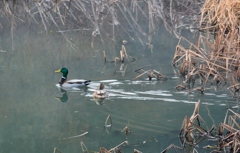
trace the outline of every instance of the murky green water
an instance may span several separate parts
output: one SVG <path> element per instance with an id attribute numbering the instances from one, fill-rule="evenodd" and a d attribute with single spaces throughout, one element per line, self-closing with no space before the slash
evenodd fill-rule
<path id="1" fill-rule="evenodd" d="M 102 50 L 106 50 L 109 60 L 119 55 L 121 47 L 121 40 L 114 45 L 107 42 L 103 44 L 96 41 L 91 49 L 91 37 L 73 34 L 71 36 L 79 50 L 73 50 L 61 35 L 55 32 L 47 34 L 36 31 L 29 32 L 24 29 L 15 29 L 13 45 L 9 31 L 1 31 L 0 51 L 0 76 L 1 92 L 0 97 L 1 101 L 0 114 L 0 152 L 18 153 L 31 152 L 53 152 L 55 146 L 64 153 L 70 153 L 81 152 L 80 142 L 84 143 L 90 151 L 99 151 L 99 147 L 111 148 L 128 139 L 129 144 L 121 147 L 124 152 L 133 152 L 134 148 L 144 152 L 160 152 L 172 143 L 179 146 L 178 133 L 185 115 L 191 116 L 196 101 L 201 100 L 200 113 L 210 128 L 213 124 L 217 125 L 223 121 L 227 107 L 238 111 L 237 103 L 225 88 L 218 90 L 209 87 L 204 94 L 179 92 L 173 88 L 181 82 L 179 77 L 174 72 L 171 63 L 177 40 L 162 28 L 154 37 L 154 49 L 152 54 L 147 47 L 130 40 L 126 47 L 128 54 L 137 59 L 136 61 L 126 65 L 122 65 L 125 73 L 120 70 L 121 64 L 108 63 L 104 65 Z M 53 72 L 61 67 L 66 67 L 70 70 L 68 79 L 80 78 L 93 80 L 89 88 L 74 92 L 68 91 L 63 95 L 56 86 L 61 75 Z M 158 81 L 132 80 L 139 74 L 134 72 L 138 68 L 151 65 L 145 69 L 156 69 L 169 77 L 168 81 Z M 97 89 L 100 82 L 104 82 L 106 89 L 110 94 L 109 98 L 101 102 L 94 101 L 92 97 L 93 92 Z M 104 127 L 105 121 L 108 115 L 111 115 L 113 125 L 108 134 Z M 128 124 L 132 133 L 127 137 L 120 131 Z M 185 32 L 184 34 L 187 38 L 191 38 L 191 33 Z M 62 97 L 62 102 L 58 101 L 55 97 Z M 203 150 L 201 145 L 198 150 Z M 78 135 L 88 132 L 82 136 Z"/>

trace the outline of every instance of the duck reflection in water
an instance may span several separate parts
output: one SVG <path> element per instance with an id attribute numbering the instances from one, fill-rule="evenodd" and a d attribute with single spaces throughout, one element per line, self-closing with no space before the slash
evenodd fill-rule
<path id="1" fill-rule="evenodd" d="M 60 101 L 63 102 L 63 103 L 68 101 L 68 98 L 67 91 L 61 88 L 60 87 L 60 91 L 62 95 L 61 97 L 56 97 L 54 98 Z"/>

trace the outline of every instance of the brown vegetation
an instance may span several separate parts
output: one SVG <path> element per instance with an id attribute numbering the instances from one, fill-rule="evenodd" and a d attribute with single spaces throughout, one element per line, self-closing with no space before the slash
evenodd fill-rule
<path id="1" fill-rule="evenodd" d="M 185 83 L 190 86 L 190 83 L 194 85 L 196 77 L 200 79 L 202 83 L 202 87 L 205 88 L 208 82 L 217 86 L 222 85 L 228 82 L 235 84 L 237 80 L 239 80 L 240 75 L 239 62 L 239 58 L 240 54 L 239 50 L 240 46 L 239 39 L 239 32 L 240 16 L 239 12 L 240 6 L 240 2 L 233 0 L 206 0 L 203 6 L 198 20 L 199 30 L 203 32 L 199 37 L 196 45 L 182 37 L 179 40 L 172 62 L 173 66 L 180 67 L 179 73 L 186 77 Z"/>
<path id="2" fill-rule="evenodd" d="M 195 107 L 193 113 L 191 117 L 185 116 L 180 131 L 179 137 L 181 141 L 181 147 L 172 144 L 162 151 L 162 153 L 165 153 L 171 149 L 175 149 L 175 152 L 178 152 L 178 150 L 184 150 L 184 152 L 197 152 L 196 146 L 200 144 L 204 139 L 211 139 L 216 141 L 216 145 L 208 145 L 203 148 L 208 149 L 212 149 L 211 153 L 212 152 L 224 152 L 222 151 L 236 153 L 240 151 L 240 136 L 239 138 L 240 130 L 239 122 L 240 120 L 240 114 L 237 113 L 230 109 L 227 110 L 223 123 L 220 123 L 217 130 L 218 130 L 217 134 L 213 134 L 216 129 L 215 125 L 214 125 L 209 129 L 206 123 L 199 113 L 200 104 L 199 100 L 195 105 Z"/>
<path id="3" fill-rule="evenodd" d="M 165 81 L 168 79 L 167 76 L 166 76 L 162 74 L 156 70 L 154 69 L 144 70 L 144 66 L 143 68 L 140 68 L 134 71 L 137 73 L 139 73 L 141 74 L 137 76 L 133 79 L 135 80 L 144 76 L 147 75 L 148 80 L 151 81 L 153 78 L 157 80 L 158 82 L 158 80 Z"/>

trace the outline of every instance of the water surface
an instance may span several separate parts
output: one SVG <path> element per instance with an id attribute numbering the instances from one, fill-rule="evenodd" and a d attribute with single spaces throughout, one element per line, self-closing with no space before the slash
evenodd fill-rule
<path id="1" fill-rule="evenodd" d="M 142 45 L 136 41 L 131 41 L 125 46 L 129 55 L 137 60 L 125 65 L 110 63 L 104 64 L 102 50 L 106 51 L 108 59 L 113 59 L 118 56 L 122 45 L 120 40 L 114 45 L 110 43 L 95 42 L 92 49 L 90 35 L 69 34 L 76 44 L 77 50 L 73 50 L 60 33 L 43 33 L 39 31 L 29 31 L 23 28 L 15 30 L 13 43 L 8 31 L 2 31 L 0 46 L 0 54 L 1 98 L 0 117 L 1 122 L 0 131 L 0 152 L 53 152 L 55 146 L 64 153 L 81 152 L 80 142 L 84 143 L 90 151 L 99 151 L 99 147 L 111 148 L 127 140 L 129 144 L 121 147 L 124 152 L 133 152 L 134 148 L 144 152 L 159 152 L 173 143 L 180 146 L 178 135 L 183 119 L 185 115 L 191 116 L 195 103 L 201 99 L 200 114 L 211 128 L 213 124 L 217 125 L 223 121 L 227 107 L 238 112 L 238 104 L 224 87 L 220 89 L 208 88 L 203 95 L 197 92 L 189 93 L 176 91 L 174 87 L 182 82 L 180 78 L 175 72 L 170 63 L 178 40 L 169 34 L 162 27 L 153 39 L 154 48 L 151 53 L 147 45 Z M 93 80 L 89 88 L 83 88 L 77 91 L 60 91 L 56 86 L 61 75 L 53 72 L 61 67 L 67 67 L 69 71 L 69 79 L 79 78 Z M 148 65 L 145 69 L 156 69 L 168 77 L 168 81 L 149 81 L 145 79 L 133 80 L 138 74 L 133 71 Z M 95 101 L 92 97 L 93 92 L 97 89 L 100 82 L 104 83 L 110 97 L 103 101 Z M 105 121 L 108 115 L 112 117 L 113 125 L 109 132 L 104 127 Z M 127 124 L 132 132 L 127 136 L 121 131 Z M 186 31 L 183 35 L 194 40 L 191 33 Z M 202 145 L 197 149 L 202 150 Z M 60 101 L 55 98 L 60 97 Z"/>

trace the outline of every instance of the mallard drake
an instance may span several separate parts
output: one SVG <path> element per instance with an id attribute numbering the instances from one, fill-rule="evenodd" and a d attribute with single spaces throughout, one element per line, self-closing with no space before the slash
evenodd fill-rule
<path id="1" fill-rule="evenodd" d="M 61 71 L 62 75 L 62 76 L 60 80 L 59 81 L 59 85 L 64 88 L 76 88 L 85 86 L 90 85 L 88 84 L 92 81 L 91 80 L 77 79 L 67 80 L 68 70 L 67 68 L 63 68 L 55 71 L 55 72 L 60 73 Z"/>
<path id="2" fill-rule="evenodd" d="M 93 93 L 93 97 L 99 99 L 103 99 L 108 97 L 108 93 L 104 90 L 104 84 L 102 83 L 100 83 L 99 90 L 97 90 Z"/>

